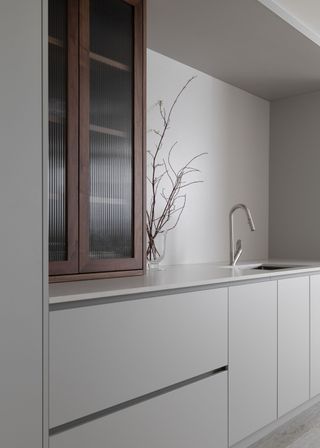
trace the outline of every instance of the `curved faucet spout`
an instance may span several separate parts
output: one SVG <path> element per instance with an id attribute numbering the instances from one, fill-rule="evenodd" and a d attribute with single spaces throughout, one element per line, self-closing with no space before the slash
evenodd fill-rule
<path id="1" fill-rule="evenodd" d="M 240 253 L 238 253 L 239 251 L 234 246 L 234 234 L 233 215 L 235 211 L 239 209 L 243 209 L 245 212 L 247 216 L 249 226 L 251 230 L 251 231 L 255 231 L 255 226 L 252 215 L 250 209 L 244 204 L 240 203 L 235 205 L 231 208 L 229 215 L 229 221 L 230 243 L 230 265 L 234 267 L 241 254 L 242 250 L 242 248 Z M 237 246 L 241 248 L 241 240 L 239 240 Z"/>

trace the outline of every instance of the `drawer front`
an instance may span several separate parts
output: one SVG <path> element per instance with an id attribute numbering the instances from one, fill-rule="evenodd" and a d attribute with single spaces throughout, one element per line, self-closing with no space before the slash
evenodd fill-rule
<path id="1" fill-rule="evenodd" d="M 59 425 L 112 406 L 221 367 L 227 364 L 227 289 L 217 289 L 144 299 L 105 304 L 96 306 L 54 311 L 50 312 L 50 428 Z"/>
<path id="2" fill-rule="evenodd" d="M 227 448 L 227 374 L 224 372 L 160 396 L 99 419 L 50 437 L 50 448 L 104 448 L 108 447 L 117 448 L 190 448 Z"/>

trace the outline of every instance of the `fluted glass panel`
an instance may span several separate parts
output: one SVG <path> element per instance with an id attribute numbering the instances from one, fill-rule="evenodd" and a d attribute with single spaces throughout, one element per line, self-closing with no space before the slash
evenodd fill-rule
<path id="1" fill-rule="evenodd" d="M 67 256 L 66 219 L 66 145 L 67 135 L 66 131 L 67 83 L 67 0 L 50 0 L 49 3 L 49 261 L 58 261 L 65 260 Z"/>
<path id="2" fill-rule="evenodd" d="M 132 138 L 133 102 L 133 7 L 120 0 L 92 0 L 90 12 L 90 163 L 90 238 L 89 245 L 91 258 L 98 259 L 133 257 L 133 147 Z"/>

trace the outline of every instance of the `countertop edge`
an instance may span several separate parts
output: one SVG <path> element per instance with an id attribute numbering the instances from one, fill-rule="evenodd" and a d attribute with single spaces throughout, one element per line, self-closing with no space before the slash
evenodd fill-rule
<path id="1" fill-rule="evenodd" d="M 294 267 L 287 270 L 273 271 L 236 275 L 234 271 L 232 276 L 228 275 L 228 272 L 215 264 L 214 269 L 221 271 L 221 277 L 198 279 L 190 281 L 185 281 L 170 282 L 163 284 L 151 284 L 140 286 L 124 287 L 123 289 L 119 288 L 96 291 L 90 291 L 78 292 L 81 287 L 81 282 L 77 282 L 75 293 L 61 294 L 54 294 L 49 297 L 49 305 L 53 305 L 67 303 L 72 303 L 100 299 L 104 299 L 128 296 L 140 294 L 153 294 L 159 292 L 170 291 L 182 289 L 220 285 L 228 285 L 232 284 L 258 280 L 262 280 L 269 281 L 276 278 L 282 277 L 288 277 L 306 274 L 307 275 L 314 273 L 320 272 L 320 265 L 306 266 L 294 269 Z M 174 267 L 172 271 L 179 272 L 179 268 Z M 194 266 L 201 269 L 201 265 L 193 265 Z M 120 282 L 122 279 L 112 279 Z M 209 265 L 205 264 L 205 267 L 207 270 Z M 169 267 L 168 272 L 171 273 Z M 192 265 L 186 265 L 189 267 Z"/>

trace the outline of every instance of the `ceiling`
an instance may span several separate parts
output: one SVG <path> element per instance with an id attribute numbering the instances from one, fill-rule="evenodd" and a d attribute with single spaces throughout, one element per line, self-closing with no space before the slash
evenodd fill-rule
<path id="1" fill-rule="evenodd" d="M 262 3 L 278 14 L 317 43 L 320 44 L 320 4 L 319 0 L 258 0 Z"/>
<path id="2" fill-rule="evenodd" d="M 148 44 L 149 48 L 256 95 L 270 100 L 320 90 L 320 46 L 308 38 L 288 21 L 289 13 L 285 20 L 261 3 L 276 4 L 274 0 L 196 0 L 148 0 Z M 295 3 L 298 10 L 299 4 L 312 0 L 276 0 L 278 4 Z"/>

